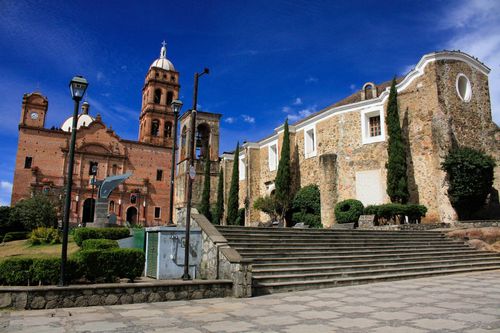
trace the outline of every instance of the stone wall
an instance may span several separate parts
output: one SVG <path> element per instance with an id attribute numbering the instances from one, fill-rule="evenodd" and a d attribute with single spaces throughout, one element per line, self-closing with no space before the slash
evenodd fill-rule
<path id="1" fill-rule="evenodd" d="M 0 287 L 0 308 L 31 309 L 46 309 L 68 307 L 79 307 L 136 303 L 155 302 L 221 297 L 228 297 L 232 295 L 232 282 L 228 280 L 207 281 L 195 280 L 193 281 L 161 281 L 121 284 L 78 285 L 65 287 L 49 286 L 5 287 Z"/>
<path id="2" fill-rule="evenodd" d="M 194 223 L 202 230 L 202 254 L 200 263 L 197 269 L 202 279 L 206 279 L 215 280 L 219 279 L 230 280 L 233 282 L 232 296 L 237 297 L 251 297 L 252 293 L 252 269 L 251 260 L 244 260 L 234 249 L 230 248 L 226 239 L 219 232 L 203 215 L 197 214 L 193 214 Z"/>

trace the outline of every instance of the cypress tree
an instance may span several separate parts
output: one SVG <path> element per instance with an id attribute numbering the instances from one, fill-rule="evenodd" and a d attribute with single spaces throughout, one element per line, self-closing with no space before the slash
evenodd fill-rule
<path id="1" fill-rule="evenodd" d="M 238 141 L 234 155 L 232 175 L 229 194 L 228 201 L 227 224 L 230 225 L 237 225 L 239 202 L 239 143 Z"/>
<path id="2" fill-rule="evenodd" d="M 281 222 L 286 222 L 285 220 L 287 213 L 290 209 L 293 198 L 291 187 L 291 179 L 290 156 L 290 143 L 288 121 L 286 119 L 284 126 L 284 131 L 281 152 L 275 183 L 275 197 L 278 208 L 278 216 Z"/>
<path id="3" fill-rule="evenodd" d="M 386 163 L 387 173 L 387 192 L 392 202 L 399 203 L 407 203 L 409 196 L 407 177 L 406 150 L 405 144 L 403 140 L 399 117 L 399 113 L 397 100 L 396 79 L 394 78 L 391 85 L 387 109 L 387 119 L 386 121 L 388 133 L 388 162 Z"/>
<path id="4" fill-rule="evenodd" d="M 221 168 L 219 172 L 218 182 L 217 195 L 217 201 L 213 217 L 212 223 L 216 224 L 220 224 L 220 222 L 222 218 L 224 210 L 224 199 L 223 186 L 224 178 L 223 173 L 223 169 Z"/>
<path id="5" fill-rule="evenodd" d="M 204 184 L 203 188 L 202 197 L 200 208 L 200 213 L 204 215 L 208 220 L 211 220 L 210 201 L 210 160 L 208 154 L 205 158 L 204 180 Z"/>

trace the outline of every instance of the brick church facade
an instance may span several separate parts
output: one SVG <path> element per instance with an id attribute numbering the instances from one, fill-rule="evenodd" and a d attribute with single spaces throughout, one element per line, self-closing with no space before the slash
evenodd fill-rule
<path id="1" fill-rule="evenodd" d="M 494 189 L 500 189 L 499 129 L 492 119 L 488 82 L 489 68 L 475 58 L 462 52 L 444 51 L 424 55 L 413 70 L 399 80 L 397 85 L 400 121 L 404 137 L 408 144 L 407 156 L 410 202 L 422 204 L 429 208 L 425 220 L 450 222 L 456 220 L 457 216 L 448 199 L 446 174 L 439 166 L 453 145 L 466 146 L 480 149 L 493 156 L 497 162 Z M 294 188 L 298 188 L 310 184 L 318 184 L 321 195 L 321 214 L 323 225 L 330 226 L 334 221 L 334 207 L 336 202 L 351 198 L 360 199 L 365 205 L 391 202 L 386 193 L 387 132 L 385 121 L 390 81 L 379 85 L 369 82 L 363 86 L 362 90 L 290 126 L 290 137 Z M 276 175 L 284 131 L 282 125 L 264 140 L 244 143 L 239 156 L 224 154 L 221 161 L 225 177 L 225 195 L 228 196 L 232 164 L 238 162 L 240 177 L 240 208 L 246 207 L 245 222 L 250 226 L 269 217 L 254 209 L 253 204 L 256 198 L 272 194 Z"/>
<path id="2" fill-rule="evenodd" d="M 132 176 L 111 193 L 109 200 L 109 212 L 116 214 L 118 223 L 122 224 L 127 221 L 144 225 L 161 225 L 169 222 L 170 178 L 172 155 L 174 114 L 171 107 L 171 102 L 179 97 L 179 74 L 166 56 L 166 48 L 164 43 L 159 58 L 152 63 L 147 73 L 142 91 L 142 106 L 139 118 L 139 136 L 137 141 L 122 139 L 109 127 L 104 123 L 99 115 L 94 118 L 90 116 L 88 103 L 83 103 L 79 117 L 75 151 L 75 162 L 71 200 L 70 223 L 93 222 L 93 204 L 98 192 L 90 181 L 95 177 L 99 181 L 108 176 L 132 172 Z M 66 178 L 70 135 L 72 118 L 66 120 L 60 129 L 45 129 L 45 121 L 48 110 L 48 99 L 38 92 L 23 95 L 18 144 L 11 205 L 38 192 L 52 197 L 55 202 L 62 203 Z M 218 130 L 220 115 L 200 112 L 197 126 L 204 129 L 204 140 L 210 140 L 217 143 L 210 146 L 211 159 L 218 164 Z M 185 168 L 185 154 L 181 153 L 178 169 Z M 194 204 L 198 201 L 200 189 L 195 184 Z M 190 111 L 181 117 L 181 127 L 190 117 Z M 184 180 L 187 174 L 179 171 L 176 181 Z M 182 152 L 187 151 L 185 139 L 181 145 Z M 185 190 L 179 189 L 179 203 Z M 199 146 L 206 145 L 204 141 L 200 140 Z M 186 135 L 185 125 L 181 134 Z"/>

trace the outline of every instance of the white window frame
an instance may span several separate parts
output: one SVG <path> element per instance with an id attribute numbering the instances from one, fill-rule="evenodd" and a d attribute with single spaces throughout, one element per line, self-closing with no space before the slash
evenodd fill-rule
<path id="1" fill-rule="evenodd" d="M 303 131 L 304 135 L 304 154 L 306 159 L 309 158 L 317 156 L 317 140 L 316 125 L 306 127 Z M 311 131 L 313 135 L 312 144 L 311 143 L 311 138 L 309 134 Z"/>
<path id="2" fill-rule="evenodd" d="M 268 144 L 268 161 L 269 171 L 273 171 L 277 170 L 279 162 L 278 140 L 276 140 Z M 272 147 L 275 147 L 275 155 L 272 148 Z"/>
<path id="3" fill-rule="evenodd" d="M 238 159 L 238 160 L 239 180 L 241 181 L 246 179 L 246 168 L 244 160 L 245 159 L 245 155 L 240 155 Z"/>
<path id="4" fill-rule="evenodd" d="M 367 144 L 385 141 L 385 116 L 384 112 L 383 107 L 372 108 L 361 111 L 361 124 L 362 144 Z M 369 117 L 380 116 L 381 134 L 377 136 L 373 137 L 370 136 L 370 130 Z"/>
<path id="5" fill-rule="evenodd" d="M 457 94 L 462 101 L 466 102 L 470 102 L 472 95 L 472 88 L 471 83 L 469 79 L 465 74 L 461 73 L 459 73 L 456 78 L 456 90 Z M 460 92 L 459 85 L 459 81 L 461 77 L 464 77 L 466 81 L 466 87 L 465 96 L 462 96 Z"/>

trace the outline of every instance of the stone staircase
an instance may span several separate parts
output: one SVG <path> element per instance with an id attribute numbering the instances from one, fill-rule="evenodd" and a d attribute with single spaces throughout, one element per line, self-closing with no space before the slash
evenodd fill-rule
<path id="1" fill-rule="evenodd" d="M 227 240 L 230 246 L 236 250 L 244 258 L 253 259 L 253 295 L 259 295 L 280 292 L 360 284 L 381 281 L 397 280 L 448 274 L 500 269 L 500 254 L 471 249 L 462 242 L 449 239 L 439 232 L 433 231 L 376 231 L 261 228 L 218 226 L 218 230 Z"/>

